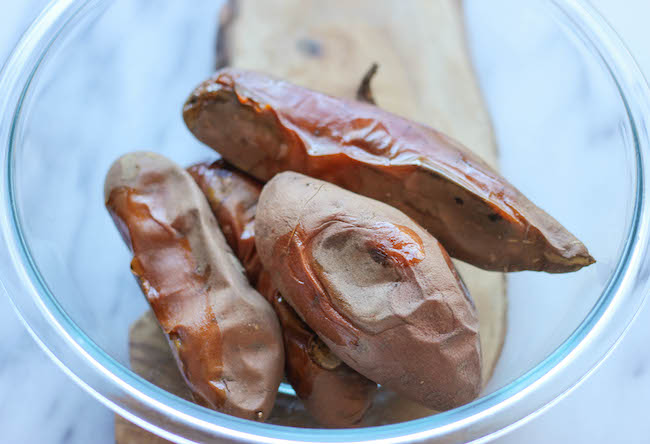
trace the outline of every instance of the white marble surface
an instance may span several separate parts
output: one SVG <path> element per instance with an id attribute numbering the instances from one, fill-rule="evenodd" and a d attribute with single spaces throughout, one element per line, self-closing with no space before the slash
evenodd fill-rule
<path id="1" fill-rule="evenodd" d="M 0 347 L 0 442 L 15 443 L 113 443 L 113 415 L 68 379 L 37 347 L 22 327 L 6 299 L 0 297 L 0 331 L 5 339 Z M 650 327 L 650 308 L 646 305 L 626 337 L 602 366 L 583 384 L 555 405 L 522 427 L 495 441 L 501 443 L 536 443 L 559 442 L 596 443 L 620 442 L 641 443 L 647 442 L 650 435 L 650 424 L 645 419 L 647 415 L 644 401 L 650 398 L 650 350 L 645 346 Z M 646 38 L 646 25 L 643 19 L 650 13 L 650 7 L 646 0 L 627 0 L 624 7 L 614 0 L 599 0 L 594 3 L 601 9 L 628 43 L 646 73 L 650 74 L 650 45 Z M 0 17 L 0 60 L 4 58 L 24 28 L 45 3 L 45 0 L 31 0 L 19 2 L 2 1 L 3 13 Z M 31 399 L 40 399 L 36 405 Z"/>

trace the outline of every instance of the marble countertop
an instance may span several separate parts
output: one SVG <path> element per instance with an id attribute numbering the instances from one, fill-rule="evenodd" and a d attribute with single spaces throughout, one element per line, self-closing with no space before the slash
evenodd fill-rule
<path id="1" fill-rule="evenodd" d="M 0 443 L 113 443 L 113 414 L 74 383 L 41 351 L 23 327 L 7 299 L 0 296 L 0 333 L 4 339 L 0 348 Z M 650 349 L 647 345 L 647 339 L 650 334 L 650 304 L 646 304 L 618 346 L 598 369 L 577 388 L 519 428 L 492 441 L 500 444 L 564 442 L 585 443 L 607 443 L 611 442 L 646 443 L 650 434 L 650 423 L 647 419 L 646 401 L 650 398 Z M 624 7 L 616 0 L 592 0 L 626 42 L 647 76 L 650 76 L 650 44 L 648 40 L 646 19 L 650 13 L 650 4 L 645 0 L 627 0 Z M 0 22 L 0 60 L 4 60 L 23 31 L 48 0 L 24 0 L 17 3 L 4 0 Z"/>

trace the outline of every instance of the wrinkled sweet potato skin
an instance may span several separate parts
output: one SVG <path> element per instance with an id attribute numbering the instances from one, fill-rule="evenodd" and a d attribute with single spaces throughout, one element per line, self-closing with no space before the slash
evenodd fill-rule
<path id="1" fill-rule="evenodd" d="M 477 396 L 481 387 L 481 359 L 476 310 L 444 249 L 431 235 L 398 210 L 382 203 L 344 190 L 332 184 L 291 172 L 276 175 L 263 189 L 256 213 L 256 244 L 262 263 L 285 298 L 301 317 L 342 360 L 366 377 L 432 409 L 445 410 L 467 403 Z"/>
<path id="2" fill-rule="evenodd" d="M 206 196 L 220 226 L 233 250 L 245 267 L 249 280 L 256 283 L 258 291 L 271 303 L 280 321 L 283 333 L 286 360 L 285 371 L 288 380 L 311 415 L 322 425 L 332 427 L 352 427 L 359 423 L 370 406 L 377 388 L 376 384 L 353 370 L 332 353 L 329 349 L 303 321 L 283 298 L 271 280 L 270 275 L 261 269 L 260 262 L 255 248 L 254 227 L 255 212 L 262 185 L 222 161 L 211 164 L 198 164 L 191 166 L 188 170 Z"/>
<path id="3" fill-rule="evenodd" d="M 191 166 L 188 170 L 205 195 L 225 237 L 228 244 L 243 265 L 251 285 L 255 286 L 262 267 L 255 249 L 254 228 L 254 218 L 258 199 L 263 185 L 250 177 L 236 171 L 220 159 L 212 164 L 201 163 Z"/>
<path id="4" fill-rule="evenodd" d="M 552 272 L 575 271 L 594 262 L 584 245 L 554 219 L 536 206 L 488 165 L 459 143 L 430 128 L 389 113 L 369 104 L 327 96 L 259 73 L 225 68 L 196 88 L 184 106 L 184 121 L 196 137 L 219 152 L 226 160 L 264 182 L 281 171 L 295 171 L 330 182 L 352 191 L 387 203 L 403 211 L 435 236 L 452 256 L 484 269 L 499 271 L 534 270 Z"/>
<path id="5" fill-rule="evenodd" d="M 277 317 L 268 303 L 248 283 L 241 267 L 231 252 L 201 191 L 187 172 L 164 157 L 151 153 L 132 153 L 119 158 L 109 170 L 105 183 L 106 205 L 122 236 L 134 255 L 131 268 L 169 342 L 180 369 L 197 402 L 227 414 L 254 420 L 265 420 L 271 411 L 282 375 L 284 360 L 281 332 Z"/>

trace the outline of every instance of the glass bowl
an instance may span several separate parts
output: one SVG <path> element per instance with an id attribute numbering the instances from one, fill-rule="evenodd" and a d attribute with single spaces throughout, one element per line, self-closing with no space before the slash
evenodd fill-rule
<path id="1" fill-rule="evenodd" d="M 128 327 L 147 307 L 128 269 L 129 256 L 103 206 L 102 181 L 111 162 L 123 152 L 145 149 L 161 152 L 183 164 L 210 157 L 212 153 L 189 135 L 180 116 L 181 105 L 192 88 L 210 73 L 214 65 L 214 42 L 219 1 L 205 0 L 192 3 L 113 0 L 61 0 L 52 2 L 28 30 L 5 65 L 0 78 L 0 139 L 3 165 L 0 186 L 0 221 L 4 243 L 2 285 L 36 341 L 67 374 L 105 405 L 135 423 L 166 438 L 180 442 L 203 442 L 215 439 L 254 442 L 304 441 L 315 442 L 399 442 L 429 440 L 460 442 L 489 439 L 518 424 L 562 396 L 587 375 L 610 351 L 636 314 L 648 290 L 648 132 L 649 92 L 641 73 L 616 35 L 590 7 L 580 0 L 464 2 L 474 62 L 498 137 L 503 175 L 584 241 L 598 263 L 579 272 L 563 275 L 524 272 L 509 275 L 508 334 L 494 375 L 480 399 L 454 410 L 403 423 L 352 430 L 303 429 L 251 422 L 213 412 L 168 393 L 134 374 L 128 366 Z"/>

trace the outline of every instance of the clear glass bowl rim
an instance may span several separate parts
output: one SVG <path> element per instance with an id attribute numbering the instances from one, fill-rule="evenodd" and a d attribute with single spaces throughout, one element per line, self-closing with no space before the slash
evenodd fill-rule
<path id="1" fill-rule="evenodd" d="M 104 7 L 107 0 L 53 0 L 24 34 L 0 73 L 0 147 L 4 164 L 0 174 L 0 226 L 6 248 L 0 251 L 0 262 L 5 264 L 0 286 L 9 297 L 26 327 L 45 352 L 76 382 L 109 408 L 140 426 L 168 439 L 180 442 L 220 438 L 243 442 L 410 442 L 438 439 L 448 442 L 484 441 L 519 425 L 559 399 L 588 376 L 616 345 L 641 307 L 649 288 L 650 260 L 647 256 L 650 219 L 647 194 L 648 148 L 650 144 L 647 125 L 650 108 L 650 94 L 642 73 L 618 36 L 598 13 L 584 0 L 550 0 L 553 11 L 567 25 L 601 58 L 615 82 L 628 115 L 632 141 L 635 152 L 635 201 L 632 220 L 623 252 L 613 275 L 592 310 L 567 340 L 541 363 L 508 385 L 465 406 L 430 417 L 398 424 L 353 430 L 299 429 L 252 422 L 214 412 L 176 397 L 147 382 L 110 357 L 77 327 L 50 293 L 31 256 L 21 230 L 14 192 L 13 176 L 16 136 L 21 110 L 26 93 L 43 58 L 57 38 L 76 24 L 83 16 Z"/>

